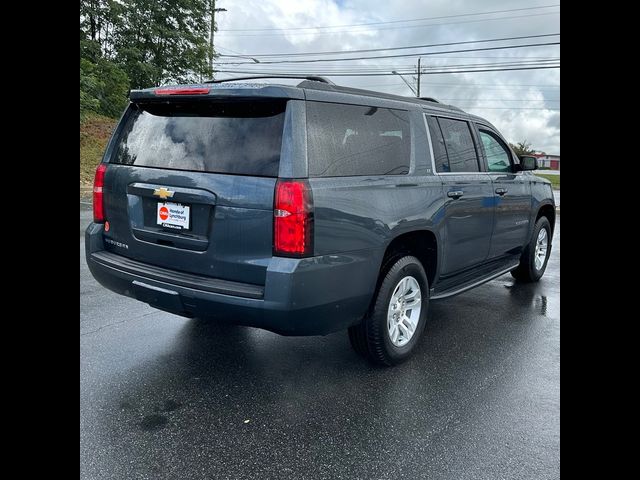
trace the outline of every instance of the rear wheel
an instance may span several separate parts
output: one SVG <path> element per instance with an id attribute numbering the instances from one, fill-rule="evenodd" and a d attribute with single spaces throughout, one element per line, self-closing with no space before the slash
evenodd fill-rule
<path id="1" fill-rule="evenodd" d="M 392 262 L 390 267 L 382 273 L 384 277 L 377 291 L 373 306 L 360 325 L 349 328 L 349 338 L 354 349 L 360 354 L 379 364 L 391 366 L 402 362 L 410 356 L 421 336 L 425 326 L 429 292 L 428 280 L 423 267 L 418 259 L 412 256 L 404 256 Z"/>
<path id="2" fill-rule="evenodd" d="M 518 280 L 524 282 L 536 282 L 542 277 L 546 269 L 551 249 L 551 229 L 549 221 L 546 217 L 540 217 L 537 221 L 533 230 L 531 240 L 523 252 L 518 267 L 511 271 L 512 276 Z"/>

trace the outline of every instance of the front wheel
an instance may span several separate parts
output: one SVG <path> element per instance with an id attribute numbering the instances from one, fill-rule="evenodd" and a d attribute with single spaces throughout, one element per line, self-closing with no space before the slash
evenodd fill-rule
<path id="1" fill-rule="evenodd" d="M 549 221 L 546 217 L 541 217 L 535 224 L 530 242 L 523 252 L 518 266 L 511 273 L 513 277 L 522 282 L 536 282 L 542 277 L 546 269 L 551 249 L 551 229 Z"/>
<path id="2" fill-rule="evenodd" d="M 412 256 L 404 256 L 395 261 L 387 271 L 382 273 L 384 277 L 378 289 L 373 306 L 361 324 L 349 328 L 349 337 L 352 345 L 356 351 L 376 363 L 389 366 L 397 364 L 405 360 L 410 356 L 421 336 L 425 326 L 429 295 L 428 280 L 423 267 L 418 259 Z"/>

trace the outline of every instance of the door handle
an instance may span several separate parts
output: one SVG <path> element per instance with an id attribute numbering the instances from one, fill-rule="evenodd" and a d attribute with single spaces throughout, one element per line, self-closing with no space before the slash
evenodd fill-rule
<path id="1" fill-rule="evenodd" d="M 503 188 L 497 188 L 495 191 L 495 193 L 501 196 L 503 196 L 507 193 L 507 189 Z"/>
<path id="2" fill-rule="evenodd" d="M 464 192 L 462 191 L 449 191 L 447 194 L 449 198 L 457 199 L 463 196 Z"/>

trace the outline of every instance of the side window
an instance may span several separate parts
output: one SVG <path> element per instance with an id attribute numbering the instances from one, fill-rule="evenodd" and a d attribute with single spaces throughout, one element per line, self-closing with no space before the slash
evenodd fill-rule
<path id="1" fill-rule="evenodd" d="M 511 172 L 512 170 L 510 159 L 511 156 L 508 149 L 503 145 L 502 141 L 491 132 L 484 130 L 479 130 L 480 138 L 482 142 L 487 159 L 488 165 L 488 170 L 491 172 Z"/>
<path id="2" fill-rule="evenodd" d="M 449 160 L 449 167 L 451 172 L 479 172 L 479 166 L 477 153 L 468 122 L 446 118 L 439 118 L 438 121 L 440 125 Z"/>
<path id="3" fill-rule="evenodd" d="M 407 111 L 375 107 L 317 102 L 307 102 L 307 133 L 309 168 L 309 177 L 320 177 L 372 175 L 401 175 L 410 173 L 411 136 L 409 115 Z"/>
<path id="4" fill-rule="evenodd" d="M 437 120 L 435 117 L 427 116 L 428 127 L 433 149 L 435 167 L 437 172 L 450 172 L 449 163 L 443 137 Z"/>

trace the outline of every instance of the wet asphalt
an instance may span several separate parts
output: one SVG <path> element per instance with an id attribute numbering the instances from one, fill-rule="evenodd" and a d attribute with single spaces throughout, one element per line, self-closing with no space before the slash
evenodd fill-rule
<path id="1" fill-rule="evenodd" d="M 345 331 L 324 337 L 290 338 L 250 328 L 218 325 L 171 315 L 105 290 L 92 278 L 85 263 L 83 233 L 92 213 L 81 203 L 80 274 L 80 478 L 84 479 L 559 479 L 560 325 L 559 271 L 560 227 L 558 219 L 551 258 L 544 278 L 535 285 L 518 285 L 509 274 L 457 297 L 432 303 L 423 339 L 415 355 L 409 362 L 391 369 L 371 366 L 352 351 Z"/>

